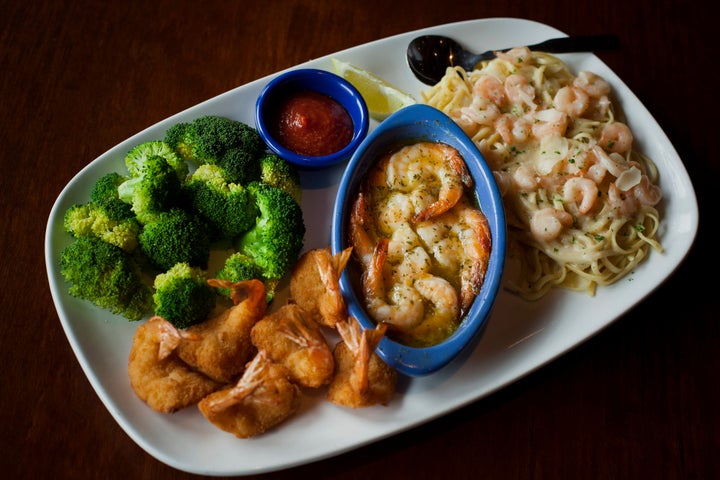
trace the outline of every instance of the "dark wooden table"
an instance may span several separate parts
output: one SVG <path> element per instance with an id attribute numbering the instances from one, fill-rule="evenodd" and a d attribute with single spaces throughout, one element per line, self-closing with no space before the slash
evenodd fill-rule
<path id="1" fill-rule="evenodd" d="M 310 0 L 284 1 L 123 2 L 1 0 L 0 5 L 0 143 L 1 175 L 0 300 L 0 470 L 5 478 L 181 479 L 195 477 L 161 463 L 135 444 L 115 422 L 86 379 L 62 329 L 49 292 L 43 249 L 46 222 L 53 202 L 69 180 L 88 163 L 119 142 L 162 119 L 237 86 L 310 59 L 398 33 L 449 22 L 488 17 L 520 17 L 547 23 L 569 34 L 608 32 L 621 36 L 622 51 L 598 55 L 630 86 L 670 137 L 692 177 L 699 201 L 701 224 L 694 248 L 672 277 L 642 303 L 589 341 L 513 385 L 444 417 L 407 432 L 333 458 L 255 478 L 334 478 L 637 479 L 711 479 L 720 474 L 720 337 L 717 278 L 718 256 L 709 233 L 717 216 L 713 182 L 720 177 L 718 146 L 718 77 L 709 72 L 717 68 L 717 20 L 709 12 L 679 0 L 465 2 L 363 0 L 358 3 Z"/>

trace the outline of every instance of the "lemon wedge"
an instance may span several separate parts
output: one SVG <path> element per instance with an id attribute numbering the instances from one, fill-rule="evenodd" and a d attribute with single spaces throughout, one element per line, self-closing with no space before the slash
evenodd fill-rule
<path id="1" fill-rule="evenodd" d="M 335 73 L 351 83 L 362 95 L 367 105 L 370 116 L 376 120 L 381 121 L 396 111 L 406 106 L 418 103 L 412 96 L 372 73 L 349 63 L 341 61 L 335 58 L 331 58 Z"/>

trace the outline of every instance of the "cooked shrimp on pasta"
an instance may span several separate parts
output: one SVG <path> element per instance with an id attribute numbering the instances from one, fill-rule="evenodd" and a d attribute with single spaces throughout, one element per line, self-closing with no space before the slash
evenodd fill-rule
<path id="1" fill-rule="evenodd" d="M 611 284 L 631 272 L 652 250 L 663 251 L 657 236 L 660 218 L 657 206 L 662 197 L 653 161 L 635 149 L 633 134 L 611 97 L 611 85 L 598 75 L 584 70 L 575 76 L 566 64 L 555 56 L 521 47 L 497 55 L 495 59 L 482 62 L 471 72 L 452 66 L 440 82 L 422 93 L 422 101 L 447 113 L 475 142 L 493 170 L 503 196 L 509 236 L 508 266 L 517 266 L 506 275 L 506 288 L 529 300 L 540 299 L 555 286 L 594 294 L 598 286 Z"/>

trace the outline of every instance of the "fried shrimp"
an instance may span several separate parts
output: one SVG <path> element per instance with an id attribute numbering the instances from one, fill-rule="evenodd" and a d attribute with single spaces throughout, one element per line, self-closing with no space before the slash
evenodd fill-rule
<path id="1" fill-rule="evenodd" d="M 235 380 L 243 371 L 246 362 L 252 357 L 254 350 L 250 336 L 251 329 L 265 314 L 267 304 L 264 285 L 261 281 L 254 279 L 235 283 L 221 280 L 212 279 L 207 282 L 214 287 L 230 289 L 234 305 L 202 323 L 189 327 L 186 331 L 200 337 L 199 341 L 182 343 L 178 348 L 178 354 L 182 360 L 219 382 L 227 383 Z"/>
<path id="2" fill-rule="evenodd" d="M 315 388 L 328 384 L 332 378 L 335 366 L 332 352 L 317 323 L 299 305 L 290 303 L 283 306 L 275 312 L 266 316 L 255 325 L 251 332 L 252 342 L 258 350 L 266 351 L 273 362 L 283 365 L 288 369 L 291 380 L 301 386 Z"/>
<path id="3" fill-rule="evenodd" d="M 394 395 L 397 379 L 397 372 L 382 361 L 375 351 L 386 331 L 386 327 L 383 323 L 373 330 L 363 329 L 354 317 L 349 317 L 347 321 L 338 322 L 337 328 L 342 340 L 337 344 L 333 353 L 335 358 L 336 366 L 336 373 L 328 388 L 327 399 L 333 403 L 352 408 L 358 408 L 367 407 L 378 404 L 387 405 Z"/>
<path id="4" fill-rule="evenodd" d="M 338 320 L 346 318 L 346 305 L 339 288 L 339 278 L 347 263 L 352 253 L 352 246 L 332 256 L 330 248 L 313 249 L 303 254 L 293 269 L 290 279 L 290 299 L 313 317 L 315 321 L 324 326 L 333 327 Z"/>
<path id="5" fill-rule="evenodd" d="M 244 369 L 244 373 L 235 385 L 213 393 L 202 399 L 198 404 L 199 411 L 213 424 L 222 430 L 241 438 L 248 438 L 262 433 L 279 424 L 296 412 L 300 404 L 300 388 L 289 380 L 287 369 L 281 365 L 273 363 L 266 352 L 261 350 Z"/>
<path id="6" fill-rule="evenodd" d="M 135 333 L 129 357 L 128 370 L 131 386 L 139 398 L 154 410 L 163 413 L 170 413 L 197 403 L 204 397 L 220 388 L 220 384 L 191 368 L 175 354 L 176 347 L 184 342 L 191 343 L 198 340 L 196 336 L 178 330 L 169 322 L 156 315 L 139 326 Z"/>

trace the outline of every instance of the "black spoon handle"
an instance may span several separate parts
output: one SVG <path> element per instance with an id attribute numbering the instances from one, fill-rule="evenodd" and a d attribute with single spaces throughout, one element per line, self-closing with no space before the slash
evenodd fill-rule
<path id="1" fill-rule="evenodd" d="M 549 53 L 564 53 L 605 51 L 618 50 L 620 47 L 620 40 L 616 35 L 606 34 L 598 35 L 577 36 L 554 38 L 532 45 L 527 46 L 530 50 L 539 51 L 543 51 Z M 495 57 L 495 52 L 499 51 L 506 52 L 512 48 L 504 48 L 506 49 L 495 50 L 484 52 L 478 55 L 478 60 L 474 63 L 476 64 L 483 60 L 487 60 Z"/>
<path id="2" fill-rule="evenodd" d="M 578 36 L 557 38 L 548 40 L 529 47 L 532 50 L 544 51 L 550 53 L 563 53 L 584 52 L 603 51 L 616 50 L 620 48 L 620 41 L 618 37 L 614 35 L 591 35 L 587 36 Z"/>

